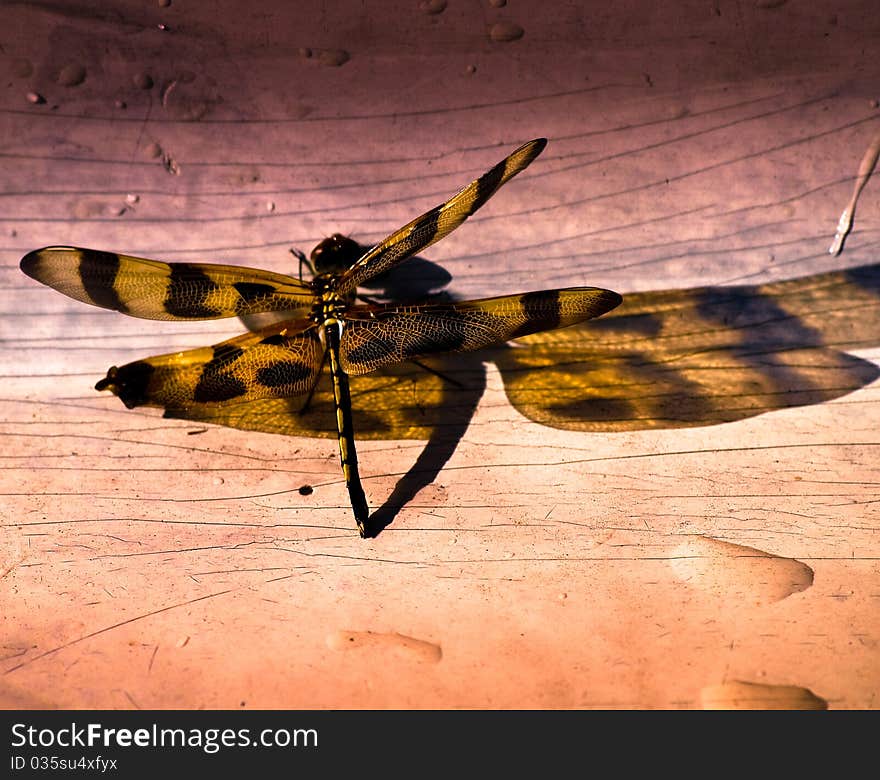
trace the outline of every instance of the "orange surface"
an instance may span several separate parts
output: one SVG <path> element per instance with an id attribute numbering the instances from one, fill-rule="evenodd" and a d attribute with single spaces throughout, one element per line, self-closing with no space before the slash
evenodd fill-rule
<path id="1" fill-rule="evenodd" d="M 100 4 L 7 4 L 0 12 L 5 30 L 0 126 L 2 409 L 0 584 L 0 702 L 5 707 L 117 708 L 490 707 L 698 708 L 718 706 L 872 708 L 879 688 L 878 422 L 877 238 L 880 187 L 867 181 L 842 255 L 827 253 L 862 157 L 880 130 L 878 20 L 873 4 L 787 3 L 774 8 L 683 3 L 665 11 L 639 1 L 580 11 L 578 4 L 449 5 L 442 13 L 424 13 L 417 4 L 269 3 L 157 4 L 129 1 Z M 843 269 L 862 269 L 857 296 L 821 298 L 828 306 L 792 314 L 781 297 L 771 341 L 757 323 L 720 318 L 713 328 L 756 347 L 726 373 L 727 352 L 712 354 L 719 383 L 736 376 L 725 404 L 778 385 L 774 403 L 713 421 L 657 419 L 627 427 L 608 408 L 587 425 L 555 427 L 546 403 L 561 375 L 546 367 L 525 375 L 547 417 L 540 422 L 512 403 L 511 374 L 502 358 L 457 364 L 477 388 L 448 413 L 453 442 L 364 436 L 358 448 L 367 497 L 393 519 L 376 540 L 362 541 L 353 527 L 333 439 L 253 432 L 161 418 L 90 389 L 108 368 L 143 356 L 214 343 L 244 330 L 242 323 L 148 323 L 75 303 L 23 277 L 17 262 L 26 251 L 48 244 L 75 244 L 162 259 L 238 263 L 291 273 L 290 246 L 307 249 L 336 230 L 369 244 L 445 198 L 524 140 L 548 136 L 548 150 L 464 226 L 424 254 L 453 275 L 449 290 L 464 298 L 591 284 L 623 293 L 765 283 Z M 650 380 L 627 397 L 649 398 L 660 352 L 646 329 L 640 337 Z M 666 362 L 697 374 L 700 355 L 684 340 Z M 517 23 L 524 34 L 513 41 L 488 31 L 495 23 Z M 692 382 L 683 396 L 712 407 L 706 388 Z M 614 379 L 617 388 L 641 365 L 629 360 Z"/>

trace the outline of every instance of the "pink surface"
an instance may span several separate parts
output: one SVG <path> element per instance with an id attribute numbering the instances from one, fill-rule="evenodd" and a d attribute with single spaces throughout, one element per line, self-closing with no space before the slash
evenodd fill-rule
<path id="1" fill-rule="evenodd" d="M 876 272 L 852 294 L 795 315 L 780 293 L 781 335 L 765 360 L 786 363 L 781 403 L 719 422 L 552 427 L 514 407 L 502 363 L 466 364 L 484 382 L 448 451 L 426 450 L 424 438 L 365 436 L 358 446 L 370 506 L 381 507 L 402 483 L 425 481 L 377 539 L 362 542 L 354 531 L 333 439 L 258 433 L 162 418 L 91 390 L 107 368 L 144 356 L 210 344 L 243 331 L 242 323 L 151 323 L 77 304 L 23 277 L 17 266 L 23 253 L 47 244 L 73 244 L 175 261 L 221 261 L 295 273 L 289 247 L 305 249 L 338 230 L 368 245 L 440 201 L 530 137 L 549 137 L 547 151 L 462 228 L 423 254 L 453 275 L 449 290 L 464 299 L 581 284 L 631 292 L 771 282 L 876 263 L 879 188 L 869 180 L 842 255 L 827 253 L 863 154 L 880 131 L 880 20 L 872 3 L 678 4 L 664 10 L 640 1 L 605 6 L 453 3 L 431 14 L 416 3 L 157 3 L 8 3 L 0 10 L 4 88 L 0 100 L 0 261 L 2 361 L 3 511 L 0 569 L 0 704 L 12 708 L 586 707 L 665 708 L 732 706 L 874 707 L 880 683 L 877 542 L 878 358 Z M 544 398 L 560 374 L 535 372 L 530 381 Z M 669 361 L 700 358 L 683 343 Z M 647 330 L 646 361 L 660 359 Z M 713 325 L 721 333 L 737 332 L 730 319 Z"/>

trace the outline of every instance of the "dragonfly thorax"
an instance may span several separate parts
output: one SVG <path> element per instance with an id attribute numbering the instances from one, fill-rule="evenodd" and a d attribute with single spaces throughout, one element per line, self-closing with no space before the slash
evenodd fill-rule
<path id="1" fill-rule="evenodd" d="M 344 317 L 344 311 L 353 301 L 356 293 L 341 294 L 335 290 L 340 275 L 335 273 L 323 273 L 317 275 L 312 282 L 312 287 L 316 294 L 316 298 L 311 317 L 317 324 L 322 325 L 330 321 L 341 321 Z"/>

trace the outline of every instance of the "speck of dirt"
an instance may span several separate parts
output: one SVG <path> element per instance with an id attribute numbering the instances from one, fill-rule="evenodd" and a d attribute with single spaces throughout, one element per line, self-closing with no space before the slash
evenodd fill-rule
<path id="1" fill-rule="evenodd" d="M 313 55 L 313 50 L 308 47 L 298 47 L 297 52 L 298 56 L 305 59 L 310 59 Z"/>
<path id="2" fill-rule="evenodd" d="M 162 8 L 166 8 L 170 6 L 171 4 L 171 0 L 157 0 L 157 3 L 158 7 Z"/>
<path id="3" fill-rule="evenodd" d="M 755 7 L 762 9 L 771 9 L 780 7 L 786 4 L 787 0 L 756 0 Z"/>
<path id="4" fill-rule="evenodd" d="M 475 65 L 471 64 L 469 64 L 466 68 L 466 73 L 470 75 L 472 75 L 476 73 L 477 69 Z"/>
<path id="5" fill-rule="evenodd" d="M 497 22 L 489 27 L 489 36 L 492 41 L 499 42 L 510 42 L 522 38 L 524 34 L 524 29 L 519 25 L 513 22 L 506 22 Z"/>
<path id="6" fill-rule="evenodd" d="M 147 72 L 138 72 L 132 79 L 134 85 L 139 89 L 148 90 L 154 86 L 153 78 Z"/>
<path id="7" fill-rule="evenodd" d="M 181 169 L 179 163 L 171 155 L 166 152 L 163 152 L 162 157 L 162 163 L 166 171 L 171 175 L 178 176 L 181 174 Z"/>
<path id="8" fill-rule="evenodd" d="M 31 76 L 33 72 L 33 67 L 30 61 L 24 58 L 20 58 L 12 61 L 11 68 L 12 73 L 15 77 L 24 78 Z"/>
<path id="9" fill-rule="evenodd" d="M 46 101 L 44 97 L 40 94 L 35 92 L 28 92 L 26 95 L 26 99 L 33 104 L 44 104 Z"/>
<path id="10" fill-rule="evenodd" d="M 874 109 L 880 107 L 880 103 L 877 99 L 873 99 L 869 101 L 869 106 Z"/>
<path id="11" fill-rule="evenodd" d="M 432 15 L 440 14 L 446 9 L 447 5 L 446 0 L 422 0 L 419 4 L 419 8 L 425 13 Z"/>
<path id="12" fill-rule="evenodd" d="M 125 101 L 120 99 L 118 99 L 114 101 L 114 106 L 118 109 L 123 109 L 127 108 L 127 105 Z"/>
<path id="13" fill-rule="evenodd" d="M 338 67 L 346 63 L 350 58 L 350 54 L 346 50 L 340 49 L 334 49 L 330 50 L 322 50 L 318 56 L 318 62 L 322 65 L 330 67 Z"/>
<path id="14" fill-rule="evenodd" d="M 147 156 L 153 158 L 159 158 L 162 154 L 162 148 L 157 142 L 152 142 L 145 148 L 145 152 Z"/>
<path id="15" fill-rule="evenodd" d="M 276 205 L 273 201 L 269 201 L 266 205 L 266 208 L 269 213 L 271 213 L 275 211 Z"/>
<path id="16" fill-rule="evenodd" d="M 126 195 L 126 202 L 131 205 L 137 204 L 141 198 L 136 194 L 130 193 Z"/>
<path id="17" fill-rule="evenodd" d="M 297 490 L 301 495 L 306 496 L 311 495 L 314 491 L 312 485 L 303 485 Z"/>
<path id="18" fill-rule="evenodd" d="M 505 7 L 507 3 L 507 0 L 489 0 L 489 4 L 491 7 L 498 8 Z"/>
<path id="19" fill-rule="evenodd" d="M 71 62 L 64 65 L 59 71 L 56 76 L 56 81 L 59 85 L 69 87 L 76 86 L 84 82 L 86 77 L 86 71 L 85 67 L 78 63 Z"/>

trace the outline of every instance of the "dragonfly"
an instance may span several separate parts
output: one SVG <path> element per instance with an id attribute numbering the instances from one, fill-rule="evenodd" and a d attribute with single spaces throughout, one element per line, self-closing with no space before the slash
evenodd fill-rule
<path id="1" fill-rule="evenodd" d="M 543 137 L 524 144 L 442 204 L 427 211 L 352 260 L 354 241 L 338 234 L 320 242 L 310 254 L 311 281 L 266 270 L 219 264 L 157 261 L 106 251 L 66 246 L 50 246 L 30 252 L 19 263 L 24 274 L 76 300 L 136 317 L 154 320 L 202 320 L 284 311 L 282 320 L 212 346 L 150 357 L 109 369 L 94 389 L 112 391 L 129 408 L 148 406 L 163 408 L 167 416 L 184 416 L 187 410 L 253 402 L 273 398 L 302 399 L 306 409 L 325 366 L 329 365 L 341 467 L 360 537 L 371 536 L 369 505 L 359 475 L 349 379 L 387 366 L 439 353 L 472 351 L 538 332 L 573 325 L 604 314 L 622 303 L 620 294 L 594 286 L 537 291 L 468 301 L 404 303 L 357 302 L 357 289 L 448 235 L 479 209 L 504 184 L 528 166 L 546 147 Z"/>

